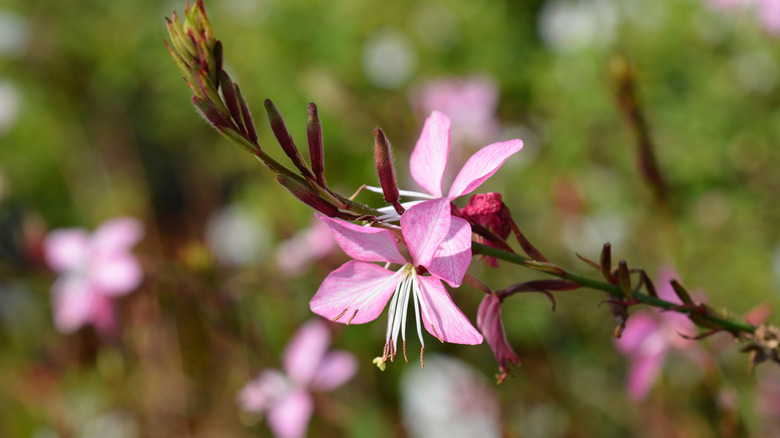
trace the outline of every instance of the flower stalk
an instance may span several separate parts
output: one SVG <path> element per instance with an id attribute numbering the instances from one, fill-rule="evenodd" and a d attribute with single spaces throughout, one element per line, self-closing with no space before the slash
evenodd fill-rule
<path id="1" fill-rule="evenodd" d="M 766 360 L 780 362 L 777 328 L 741 322 L 702 303 L 696 304 L 683 286 L 673 279 L 670 283 L 680 302 L 661 299 L 648 275 L 642 269 L 631 269 L 623 259 L 613 268 L 610 244 L 604 244 L 598 263 L 577 255 L 605 279 L 598 281 L 569 271 L 548 260 L 522 233 L 497 193 L 475 195 L 464 208 L 455 207 L 454 199 L 472 193 L 506 161 L 524 146 L 520 138 L 486 146 L 472 156 L 461 169 L 446 194 L 441 188 L 449 147 L 450 119 L 436 110 L 429 117 L 410 160 L 410 174 L 427 193 L 398 190 L 390 143 L 382 129 L 374 130 L 374 154 L 379 180 L 387 207 L 374 208 L 332 191 L 325 182 L 322 124 L 315 104 L 308 104 L 306 132 L 310 165 L 302 157 L 276 106 L 268 99 L 264 105 L 276 140 L 293 165 L 294 171 L 267 155 L 261 146 L 248 106 L 239 87 L 223 69 L 221 43 L 215 39 L 202 0 L 186 7 L 183 21 L 175 12 L 167 22 L 171 43 L 165 43 L 177 68 L 194 94 L 192 100 L 199 112 L 224 136 L 248 151 L 277 175 L 277 181 L 295 197 L 322 214 L 342 247 L 354 259 L 329 275 L 310 304 L 313 311 L 341 323 L 360 323 L 375 319 L 393 295 L 387 338 L 381 365 L 394 356 L 399 333 L 403 342 L 406 310 L 411 296 L 419 310 L 417 331 L 422 345 L 422 326 L 441 341 L 476 345 L 483 339 L 449 297 L 442 280 L 457 288 L 463 280 L 487 295 L 479 313 L 478 324 L 498 358 L 502 379 L 519 360 L 506 339 L 500 316 L 500 303 L 519 292 L 542 292 L 555 304 L 553 293 L 588 287 L 608 294 L 607 302 L 618 324 L 614 335 L 619 338 L 629 316 L 628 309 L 640 304 L 687 315 L 694 324 L 708 330 L 697 339 L 724 330 L 748 345 L 742 350 L 752 352 L 754 365 Z M 644 119 L 636 102 L 633 72 L 623 60 L 615 65 L 618 99 L 638 137 L 641 170 L 663 205 L 667 203 L 666 185 L 657 167 Z M 484 255 L 495 268 L 499 259 L 558 278 L 553 280 L 535 280 L 492 292 L 479 280 L 465 273 L 473 255 Z M 517 254 L 506 240 L 512 233 L 527 256 Z M 404 266 L 395 273 L 372 263 L 380 262 Z M 398 253 L 397 243 L 404 243 L 410 252 L 411 260 Z M 419 197 L 424 201 L 401 203 L 401 196 Z M 368 228 L 338 220 L 366 222 Z M 384 248 L 380 258 L 375 254 L 375 249 Z M 385 283 L 376 283 L 376 278 L 386 278 Z"/>

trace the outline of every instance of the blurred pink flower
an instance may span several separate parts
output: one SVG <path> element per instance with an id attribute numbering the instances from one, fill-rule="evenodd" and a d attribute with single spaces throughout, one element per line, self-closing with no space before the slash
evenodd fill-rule
<path id="1" fill-rule="evenodd" d="M 106 221 L 90 235 L 85 229 L 75 228 L 55 230 L 49 233 L 44 242 L 45 259 L 50 267 L 61 275 L 52 287 L 54 320 L 56 328 L 63 333 L 71 333 L 86 324 L 90 324 L 103 333 L 111 333 L 116 327 L 112 298 L 126 294 L 139 286 L 143 276 L 142 268 L 130 249 L 143 238 L 143 223 L 133 218 L 122 217 Z"/>
<path id="2" fill-rule="evenodd" d="M 780 0 L 709 0 L 709 3 L 713 8 L 726 10 L 727 9 L 754 9 L 758 21 L 766 31 L 776 37 L 780 37 Z"/>
<path id="3" fill-rule="evenodd" d="M 453 135 L 457 141 L 477 144 L 487 142 L 496 138 L 500 130 L 500 123 L 495 116 L 499 97 L 499 90 L 494 81 L 481 75 L 468 78 L 459 78 L 439 79 L 427 83 L 415 91 L 411 99 L 413 106 L 423 115 L 436 111 L 446 114 L 454 123 Z"/>
<path id="4" fill-rule="evenodd" d="M 397 343 L 399 331 L 403 340 L 403 349 L 405 358 L 405 329 L 409 300 L 413 297 L 418 336 L 422 345 L 421 360 L 424 349 L 421 327 L 421 312 L 424 328 L 439 341 L 474 345 L 482 342 L 482 337 L 452 300 L 441 281 L 445 280 L 453 287 L 459 287 L 471 260 L 471 232 L 468 223 L 463 219 L 450 216 L 449 200 L 442 199 L 413 206 L 401 216 L 401 229 L 412 260 L 407 260 L 399 251 L 396 239 L 391 230 L 362 226 L 318 215 L 331 229 L 337 243 L 348 256 L 355 258 L 329 274 L 309 304 L 312 311 L 333 321 L 360 324 L 375 320 L 390 300 L 386 340 L 379 366 L 383 366 L 387 359 L 392 360 L 397 351 Z M 396 273 L 373 262 L 402 265 Z M 432 275 L 424 276 L 417 272 L 422 266 Z"/>
<path id="5" fill-rule="evenodd" d="M 631 361 L 627 384 L 627 391 L 630 398 L 635 401 L 643 400 L 660 374 L 667 355 L 670 351 L 675 350 L 699 362 L 705 357 L 698 341 L 686 339 L 680 335 L 696 335 L 696 327 L 686 315 L 671 311 L 660 311 L 646 312 L 636 312 L 629 317 L 621 337 L 615 340 L 616 348 Z M 660 282 L 656 285 L 659 298 L 672 302 L 682 304 L 670 284 L 676 274 L 672 269 L 665 269 L 660 276 Z"/>
<path id="6" fill-rule="evenodd" d="M 277 265 L 284 273 L 291 276 L 300 275 L 305 270 L 308 265 L 317 260 L 324 257 L 335 249 L 336 243 L 330 231 L 330 228 L 323 222 L 319 220 L 315 220 L 310 227 L 296 234 L 291 238 L 281 243 L 276 255 Z"/>
<path id="7" fill-rule="evenodd" d="M 326 324 L 319 320 L 311 320 L 300 327 L 285 348 L 282 358 L 283 372 L 275 369 L 265 370 L 256 378 L 243 387 L 238 394 L 237 401 L 242 409 L 253 412 L 267 412 L 267 419 L 274 436 L 281 438 L 296 438 L 305 436 L 314 407 L 311 391 L 330 391 L 344 384 L 354 376 L 357 370 L 357 361 L 351 353 L 338 350 L 328 351 L 331 341 L 330 332 Z"/>

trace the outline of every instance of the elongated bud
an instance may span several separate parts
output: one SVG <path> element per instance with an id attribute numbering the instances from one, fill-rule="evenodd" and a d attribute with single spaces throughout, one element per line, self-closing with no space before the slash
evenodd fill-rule
<path id="1" fill-rule="evenodd" d="M 273 103 L 270 99 L 266 99 L 264 103 L 272 130 L 278 142 L 286 154 L 291 160 L 297 169 L 304 175 L 309 176 L 310 172 L 303 162 L 299 152 L 287 128 L 283 118 L 277 107 Z"/>
<path id="2" fill-rule="evenodd" d="M 243 123 L 249 137 L 250 141 L 254 144 L 259 148 L 258 139 L 252 118 L 248 107 L 243 97 L 238 84 L 234 84 L 236 93 L 240 106 Z"/>
<path id="3" fill-rule="evenodd" d="M 239 128 L 243 128 L 243 126 L 239 104 L 235 90 L 234 84 L 227 72 L 223 71 L 219 71 L 220 79 L 220 84 L 224 100 L 230 115 L 239 127 Z"/>
<path id="4" fill-rule="evenodd" d="M 197 96 L 193 96 L 192 101 L 206 119 L 219 130 L 230 129 L 230 125 L 229 123 L 216 108 L 212 103 Z"/>
<path id="5" fill-rule="evenodd" d="M 395 176 L 392 160 L 392 154 L 391 145 L 385 134 L 380 128 L 375 129 L 375 161 L 380 183 L 386 202 L 394 207 L 399 214 L 403 214 L 404 210 L 399 202 L 400 196 Z"/>
<path id="6" fill-rule="evenodd" d="M 683 285 L 681 285 L 677 280 L 671 279 L 670 283 L 675 293 L 684 304 L 693 304 L 693 300 L 691 299 L 690 295 Z"/>
<path id="7" fill-rule="evenodd" d="M 309 103 L 307 113 L 307 137 L 312 170 L 318 183 L 322 186 L 326 187 L 324 176 L 324 152 L 321 121 L 320 121 L 317 108 L 314 103 Z"/>
<path id="8" fill-rule="evenodd" d="M 291 194 L 304 203 L 318 211 L 330 217 L 334 217 L 338 215 L 339 209 L 323 199 L 310 187 L 290 177 L 280 173 L 277 177 L 277 181 L 288 190 Z"/>
<path id="9" fill-rule="evenodd" d="M 496 375 L 497 383 L 501 383 L 511 372 L 511 367 L 515 367 L 520 365 L 520 359 L 510 344 L 507 337 L 501 317 L 501 301 L 497 295 L 493 294 L 486 294 L 478 308 L 477 317 L 477 326 L 493 352 L 499 366 L 499 373 Z"/>
<path id="10" fill-rule="evenodd" d="M 620 260 L 618 267 L 617 277 L 619 286 L 624 295 L 628 298 L 632 297 L 631 287 L 630 272 L 628 268 L 626 260 Z"/>
<path id="11" fill-rule="evenodd" d="M 602 274 L 607 281 L 614 284 L 616 279 L 612 273 L 611 244 L 607 242 L 604 245 L 601 253 L 600 262 L 600 266 Z"/>

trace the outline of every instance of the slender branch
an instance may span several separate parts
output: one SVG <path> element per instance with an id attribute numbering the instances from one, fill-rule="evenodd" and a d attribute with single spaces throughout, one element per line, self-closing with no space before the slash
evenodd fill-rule
<path id="1" fill-rule="evenodd" d="M 694 315 L 699 319 L 704 320 L 708 326 L 720 328 L 729 332 L 738 338 L 741 333 L 754 334 L 758 328 L 754 325 L 715 315 L 710 312 L 701 312 L 697 306 L 685 306 L 643 293 L 634 290 L 631 295 L 637 302 L 669 311 L 673 311 L 690 315 Z M 551 275 L 568 280 L 587 288 L 603 291 L 616 298 L 623 298 L 623 292 L 619 286 L 595 280 L 576 274 L 561 269 L 562 273 L 554 272 L 550 270 L 536 269 L 532 259 L 472 241 L 472 252 L 492 257 L 532 269 L 545 272 Z"/>

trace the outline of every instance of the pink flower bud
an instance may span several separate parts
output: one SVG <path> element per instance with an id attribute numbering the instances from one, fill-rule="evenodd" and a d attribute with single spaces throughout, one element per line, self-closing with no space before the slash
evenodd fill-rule
<path id="1" fill-rule="evenodd" d="M 499 365 L 499 372 L 496 377 L 499 384 L 506 378 L 511 366 L 519 366 L 520 360 L 508 341 L 501 317 L 501 300 L 496 294 L 488 294 L 483 299 L 478 309 L 477 320 L 477 327 L 482 333 L 484 338 L 490 346 Z"/>
<path id="2" fill-rule="evenodd" d="M 463 217 L 492 231 L 503 239 L 506 239 L 511 233 L 511 225 L 509 209 L 503 204 L 501 195 L 498 193 L 487 193 L 485 194 L 477 194 L 471 197 L 467 205 L 460 210 Z"/>

